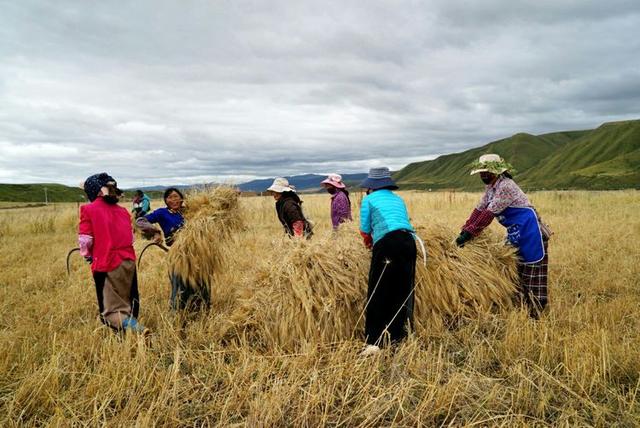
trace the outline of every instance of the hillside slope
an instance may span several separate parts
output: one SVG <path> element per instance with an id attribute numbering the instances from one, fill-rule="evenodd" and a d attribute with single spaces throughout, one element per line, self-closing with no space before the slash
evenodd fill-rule
<path id="1" fill-rule="evenodd" d="M 45 183 L 47 184 L 0 184 L 0 201 L 23 202 L 45 202 L 45 187 L 46 189 L 46 198 L 48 202 L 80 202 L 85 200 L 85 196 L 83 190 L 78 187 L 71 187 L 60 184 Z"/>
<path id="2" fill-rule="evenodd" d="M 606 123 L 593 130 L 559 132 L 535 136 L 522 133 L 459 153 L 441 156 L 433 160 L 409 164 L 393 176 L 405 188 L 478 190 L 482 188 L 482 184 L 478 178 L 469 175 L 470 164 L 483 154 L 496 152 L 516 167 L 516 180 L 526 189 L 591 189 L 600 190 L 630 188 L 640 188 L 640 120 Z"/>
<path id="3" fill-rule="evenodd" d="M 522 177 L 522 183 L 528 186 L 547 188 L 581 188 L 596 189 L 637 188 L 640 184 L 640 120 L 630 121 L 605 123 L 596 129 L 558 150 L 547 158 L 536 168 L 530 171 Z"/>
<path id="4" fill-rule="evenodd" d="M 483 154 L 488 153 L 498 153 L 510 162 L 516 169 L 521 174 L 536 166 L 540 161 L 553 153 L 561 147 L 583 136 L 590 131 L 570 131 L 546 134 L 538 136 L 522 133 L 503 139 L 492 142 L 484 146 L 457 153 L 441 156 L 433 160 L 409 164 L 395 174 L 394 178 L 406 188 L 431 188 L 435 189 L 452 188 L 473 190 L 482 188 L 482 184 L 477 177 L 469 176 L 470 164 Z"/>

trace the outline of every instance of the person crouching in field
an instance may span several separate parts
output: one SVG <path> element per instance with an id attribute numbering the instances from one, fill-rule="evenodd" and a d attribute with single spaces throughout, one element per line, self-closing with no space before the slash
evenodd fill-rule
<path id="1" fill-rule="evenodd" d="M 82 185 L 90 203 L 80 206 L 79 237 L 80 252 L 91 265 L 96 291 L 101 322 L 117 331 L 128 330 L 141 333 L 148 332 L 137 320 L 140 306 L 135 263 L 136 256 L 133 246 L 133 232 L 129 212 L 118 204 L 122 191 L 118 189 L 116 181 L 106 173 L 89 176 Z"/>
<path id="2" fill-rule="evenodd" d="M 180 190 L 174 187 L 170 187 L 165 190 L 163 197 L 166 207 L 160 208 L 147 215 L 136 220 L 136 226 L 146 235 L 153 236 L 153 240 L 157 243 L 162 243 L 162 234 L 164 234 L 164 242 L 168 248 L 173 244 L 175 233 L 183 227 L 185 222 L 183 215 L 184 201 L 184 197 Z M 208 287 L 198 287 L 198 291 L 192 287 L 178 275 L 174 272 L 170 272 L 171 291 L 170 304 L 172 309 L 176 310 L 208 308 L 210 305 L 210 296 L 206 291 Z M 153 225 L 158 223 L 160 230 Z"/>
<path id="3" fill-rule="evenodd" d="M 331 196 L 331 218 L 333 229 L 337 231 L 339 225 L 347 221 L 352 221 L 351 208 L 351 203 L 349 197 L 349 193 L 346 189 L 345 185 L 342 181 L 342 177 L 338 174 L 329 174 L 327 178 L 321 182 L 323 186 Z"/>
<path id="4" fill-rule="evenodd" d="M 364 239 L 365 245 L 373 251 L 369 273 L 365 324 L 366 346 L 362 355 L 368 355 L 379 351 L 381 346 L 387 339 L 394 343 L 401 341 L 407 336 L 407 327 L 412 323 L 414 300 L 415 266 L 417 254 L 413 227 L 410 222 L 406 206 L 402 198 L 392 191 L 398 188 L 392 179 L 388 168 L 372 168 L 360 187 L 367 188 L 367 194 L 362 201 L 360 213 L 360 232 Z"/>
<path id="5" fill-rule="evenodd" d="M 292 237 L 303 237 L 310 238 L 313 233 L 311 229 L 311 225 L 304 215 L 302 209 L 302 203 L 293 186 L 290 186 L 287 179 L 279 177 L 275 179 L 271 186 L 267 189 L 273 196 L 276 201 L 275 207 L 278 218 L 287 234 Z"/>
<path id="6" fill-rule="evenodd" d="M 479 174 L 486 187 L 484 195 L 462 228 L 460 235 L 456 238 L 456 244 L 461 247 L 468 241 L 477 236 L 497 217 L 501 225 L 507 228 L 507 241 L 518 249 L 518 273 L 522 298 L 529 308 L 531 317 L 537 318 L 548 303 L 547 281 L 548 261 L 548 240 L 551 233 L 546 225 L 544 225 L 526 195 L 515 182 L 510 174 L 513 168 L 499 156 L 495 154 L 482 155 L 473 166 L 471 174 Z"/>

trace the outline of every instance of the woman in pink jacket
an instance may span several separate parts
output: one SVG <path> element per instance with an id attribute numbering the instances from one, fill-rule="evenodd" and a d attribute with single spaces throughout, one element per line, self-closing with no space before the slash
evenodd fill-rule
<path id="1" fill-rule="evenodd" d="M 122 192 L 113 178 L 106 173 L 93 175 L 86 179 L 83 186 L 90 203 L 80 207 L 79 238 L 80 252 L 91 265 L 96 291 L 101 321 L 108 326 L 117 331 L 129 330 L 137 332 L 146 332 L 146 330 L 137 320 L 139 309 L 139 299 L 135 263 L 136 257 L 133 245 L 133 233 L 129 211 L 117 204 Z"/>

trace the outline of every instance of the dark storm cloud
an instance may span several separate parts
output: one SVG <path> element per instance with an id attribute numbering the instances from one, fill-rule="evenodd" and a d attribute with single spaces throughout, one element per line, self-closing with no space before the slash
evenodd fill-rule
<path id="1" fill-rule="evenodd" d="M 594 127 L 605 121 L 639 117 L 640 98 L 640 6 L 634 1 L 586 2 L 582 1 L 490 2 L 411 1 L 341 2 L 91 2 L 0 1 L 0 178 L 2 182 L 55 181 L 73 184 L 95 171 L 108 170 L 125 185 L 221 180 L 230 181 L 256 176 L 332 171 L 353 172 L 384 164 L 397 168 L 413 161 L 462 150 L 519 132 L 537 133 Z"/>

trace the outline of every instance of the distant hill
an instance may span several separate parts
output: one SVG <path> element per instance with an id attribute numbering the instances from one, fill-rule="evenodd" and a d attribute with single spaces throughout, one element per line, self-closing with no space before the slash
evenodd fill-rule
<path id="1" fill-rule="evenodd" d="M 524 172 L 521 179 L 523 184 L 531 187 L 544 188 L 577 188 L 600 189 L 640 188 L 640 120 L 606 123 L 564 146 L 542 160 L 537 167 Z"/>
<path id="2" fill-rule="evenodd" d="M 47 184 L 0 184 L 0 201 L 21 202 L 45 202 L 45 188 L 46 190 L 46 199 L 49 203 L 56 202 L 81 202 L 85 200 L 85 195 L 83 190 L 77 187 L 71 187 L 59 184 L 45 183 Z"/>
<path id="3" fill-rule="evenodd" d="M 469 175 L 471 163 L 485 153 L 498 153 L 515 166 L 517 181 L 524 187 L 531 189 L 547 188 L 552 189 L 603 189 L 640 188 L 640 120 L 607 123 L 594 130 L 569 131 L 538 135 L 521 133 L 463 152 L 441 156 L 432 160 L 409 164 L 393 176 L 405 188 L 480 190 L 483 186 L 478 177 Z"/>
<path id="4" fill-rule="evenodd" d="M 320 190 L 321 186 L 320 183 L 327 177 L 323 175 L 313 174 L 303 174 L 305 175 L 288 176 L 286 177 L 290 184 L 294 185 L 298 191 Z M 271 178 L 254 180 L 244 183 L 238 185 L 241 191 L 264 192 L 272 184 L 275 177 Z M 367 177 L 367 173 L 360 173 L 358 174 L 342 174 L 343 180 L 348 186 L 354 186 L 360 183 L 363 179 Z"/>

